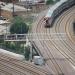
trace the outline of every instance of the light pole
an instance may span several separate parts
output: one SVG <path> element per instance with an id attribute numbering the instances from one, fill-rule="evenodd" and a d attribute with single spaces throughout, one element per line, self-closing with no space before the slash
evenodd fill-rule
<path id="1" fill-rule="evenodd" d="M 1 15 L 1 4 L 0 6 L 0 17 Z"/>

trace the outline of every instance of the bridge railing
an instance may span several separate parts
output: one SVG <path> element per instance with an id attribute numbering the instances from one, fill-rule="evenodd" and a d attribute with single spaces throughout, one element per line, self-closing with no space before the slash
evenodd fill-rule
<path id="1" fill-rule="evenodd" d="M 41 33 L 42 34 L 39 33 L 35 34 L 37 33 L 33 33 L 29 34 L 10 34 L 0 35 L 0 39 L 3 39 L 5 41 L 26 41 L 26 37 L 27 38 L 32 41 L 38 41 L 38 40 L 42 41 L 55 40 L 66 40 L 66 34 L 64 33 L 60 33 L 56 34 L 56 33 L 49 34 L 45 33 L 47 34 Z M 48 36 L 51 36 L 51 38 L 46 37 Z M 39 36 L 41 37 L 38 37 Z"/>
<path id="2" fill-rule="evenodd" d="M 7 41 L 26 41 L 26 38 L 27 34 L 7 34 L 9 35 L 4 35 L 4 40 Z"/>

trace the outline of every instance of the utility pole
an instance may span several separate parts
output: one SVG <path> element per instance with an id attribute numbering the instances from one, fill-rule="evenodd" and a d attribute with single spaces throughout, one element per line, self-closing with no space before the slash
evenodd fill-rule
<path id="1" fill-rule="evenodd" d="M 28 14 L 28 1 L 26 0 L 26 4 L 27 12 Z"/>
<path id="2" fill-rule="evenodd" d="M 12 16 L 14 17 L 15 13 L 14 15 L 14 0 L 12 0 L 13 6 Z"/>
<path id="3" fill-rule="evenodd" d="M 32 57 L 33 51 L 32 44 L 30 44 L 30 60 L 32 63 Z"/>
<path id="4" fill-rule="evenodd" d="M 1 15 L 1 4 L 0 6 L 0 17 Z"/>

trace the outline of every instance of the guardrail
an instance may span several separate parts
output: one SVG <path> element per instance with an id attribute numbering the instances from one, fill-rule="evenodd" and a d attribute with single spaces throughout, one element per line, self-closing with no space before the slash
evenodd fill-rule
<path id="1" fill-rule="evenodd" d="M 41 34 L 39 33 L 35 34 L 34 32 L 33 34 L 31 33 L 29 34 L 8 34 L 0 35 L 0 39 L 2 40 L 3 39 L 5 41 L 27 41 L 27 38 L 32 41 L 38 41 L 38 40 L 42 41 L 53 40 L 66 40 L 66 36 L 65 35 L 67 34 L 63 33 L 59 33 L 55 34 L 55 33 L 50 34 L 46 34 L 42 33 Z M 49 39 L 45 36 L 49 35 L 52 36 L 52 39 Z M 37 36 L 37 35 L 41 36 L 39 39 Z M 35 38 L 32 37 L 35 36 Z M 45 39 L 42 38 L 43 36 L 44 38 Z M 59 36 L 60 39 L 58 39 Z M 62 38 L 63 39 L 61 39 L 61 38 Z"/>

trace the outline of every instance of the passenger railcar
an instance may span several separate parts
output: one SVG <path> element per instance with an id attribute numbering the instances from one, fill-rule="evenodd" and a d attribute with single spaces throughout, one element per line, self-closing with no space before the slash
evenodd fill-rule
<path id="1" fill-rule="evenodd" d="M 51 7 L 44 18 L 44 19 L 46 22 L 45 27 L 51 27 L 53 23 L 56 18 L 57 17 L 66 9 L 67 9 L 73 5 L 75 4 L 75 0 L 60 0 L 60 1 L 55 4 L 55 5 Z"/>

